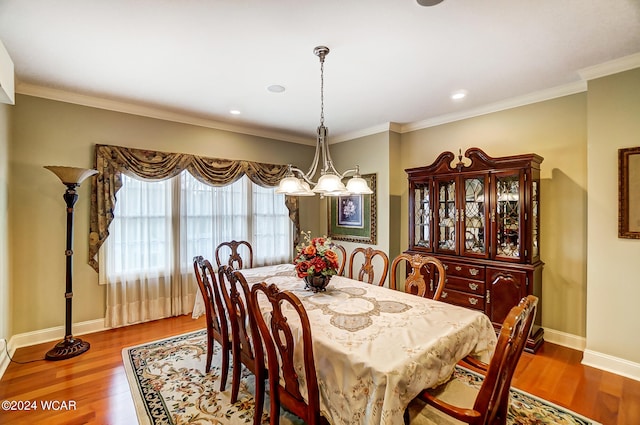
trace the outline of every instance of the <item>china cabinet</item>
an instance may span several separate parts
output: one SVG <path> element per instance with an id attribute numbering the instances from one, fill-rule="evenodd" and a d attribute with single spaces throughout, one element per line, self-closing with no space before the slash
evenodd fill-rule
<path id="1" fill-rule="evenodd" d="M 406 253 L 432 255 L 442 262 L 446 271 L 445 285 L 440 300 L 487 313 L 498 332 L 511 308 L 527 295 L 534 294 L 542 301 L 541 292 L 543 263 L 540 258 L 539 246 L 540 226 L 540 165 L 544 158 L 534 154 L 529 154 L 492 158 L 478 148 L 471 148 L 456 157 L 452 152 L 444 152 L 430 165 L 405 170 L 409 180 L 409 249 Z M 539 305 L 535 324 L 525 350 L 535 352 L 543 341 L 543 329 L 539 326 L 541 322 L 541 309 Z M 437 282 L 436 269 L 424 270 L 426 282 Z"/>

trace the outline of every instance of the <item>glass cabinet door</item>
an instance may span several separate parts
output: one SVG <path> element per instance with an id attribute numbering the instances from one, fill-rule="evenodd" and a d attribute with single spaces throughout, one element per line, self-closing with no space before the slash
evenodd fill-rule
<path id="1" fill-rule="evenodd" d="M 521 212 L 521 187 L 520 172 L 506 173 L 496 174 L 495 185 L 496 197 L 495 210 L 491 213 L 494 215 L 495 225 L 496 248 L 495 257 L 515 261 L 520 259 L 522 255 L 521 250 L 523 223 Z"/>
<path id="2" fill-rule="evenodd" d="M 430 201 L 430 187 L 429 183 L 421 183 L 419 184 L 415 184 L 414 191 L 414 237 L 413 246 L 431 249 L 431 223 L 432 217 Z"/>
<path id="3" fill-rule="evenodd" d="M 436 236 L 436 249 L 439 251 L 452 252 L 456 252 L 456 226 L 458 218 L 456 200 L 456 183 L 455 179 L 450 179 L 446 180 L 440 180 L 436 181 L 437 198 L 437 213 L 435 226 Z"/>
<path id="4" fill-rule="evenodd" d="M 532 221 L 531 240 L 532 258 L 537 258 L 540 256 L 539 247 L 539 223 L 540 219 L 539 214 L 539 188 L 538 190 L 539 181 L 532 181 L 531 194 L 531 209 Z"/>
<path id="5" fill-rule="evenodd" d="M 463 178 L 464 193 L 463 194 L 463 204 L 461 208 L 461 218 L 460 216 L 461 227 L 464 237 L 461 248 L 465 254 L 482 257 L 488 257 L 487 243 L 486 214 L 489 199 L 486 193 L 486 177 L 483 176 Z"/>

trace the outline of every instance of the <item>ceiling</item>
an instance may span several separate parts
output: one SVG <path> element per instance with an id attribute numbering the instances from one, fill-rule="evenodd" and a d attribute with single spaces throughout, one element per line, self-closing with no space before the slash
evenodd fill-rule
<path id="1" fill-rule="evenodd" d="M 341 139 L 386 128 L 407 130 L 532 99 L 583 91 L 587 85 L 579 72 L 607 62 L 640 57 L 640 0 L 446 0 L 432 7 L 422 7 L 414 0 L 271 0 L 0 0 L 0 37 L 15 64 L 16 92 L 58 99 L 312 144 L 320 118 L 320 64 L 312 49 L 323 44 L 331 50 L 325 61 L 324 86 L 325 125 L 329 128 L 329 138 Z M 469 93 L 463 101 L 452 101 L 449 94 L 462 88 Z M 265 88 L 275 84 L 285 87 L 284 93 L 271 93 Z M 230 115 L 230 109 L 239 109 L 240 115 Z"/>

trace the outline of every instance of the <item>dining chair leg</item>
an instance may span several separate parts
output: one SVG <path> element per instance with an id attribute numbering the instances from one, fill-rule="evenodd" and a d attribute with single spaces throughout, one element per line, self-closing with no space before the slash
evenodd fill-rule
<path id="1" fill-rule="evenodd" d="M 213 338 L 209 332 L 207 339 L 206 365 L 205 372 L 208 373 L 210 372 L 212 361 L 214 346 L 214 342 Z"/>
<path id="2" fill-rule="evenodd" d="M 262 370 L 256 370 L 255 377 L 255 394 L 254 399 L 255 403 L 254 414 L 254 425 L 262 425 L 262 415 L 264 406 L 265 392 L 265 383 L 266 375 L 264 369 Z"/>
<path id="3" fill-rule="evenodd" d="M 241 354 L 240 350 L 239 343 L 235 343 L 235 339 L 232 345 L 232 378 L 231 401 L 232 404 L 237 402 L 240 384 L 241 374 L 241 360 L 240 358 Z"/>
<path id="4" fill-rule="evenodd" d="M 229 350 L 228 346 L 222 346 L 222 357 L 221 376 L 220 391 L 224 391 L 226 387 L 226 383 L 228 375 L 229 363 Z"/>

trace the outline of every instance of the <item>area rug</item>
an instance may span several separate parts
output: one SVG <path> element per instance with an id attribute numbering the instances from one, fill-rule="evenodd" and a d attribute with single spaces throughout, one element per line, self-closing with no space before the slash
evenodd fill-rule
<path id="1" fill-rule="evenodd" d="M 243 367 L 239 397 L 236 403 L 230 403 L 231 371 L 225 391 L 220 391 L 220 346 L 216 344 L 211 370 L 208 374 L 204 372 L 206 357 L 206 331 L 203 330 L 123 349 L 122 353 L 124 365 L 140 425 L 206 424 L 229 425 L 251 424 L 253 420 L 254 404 L 253 398 L 254 384 L 253 375 Z M 584 425 L 599 425 L 598 423 L 546 401 L 516 389 L 512 389 L 508 423 L 515 425 L 569 424 Z M 473 397 L 473 390 L 481 385 L 482 377 L 464 368 L 456 367 L 454 374 L 458 398 L 452 402 L 464 403 L 466 398 Z M 412 405 L 411 425 L 431 424 L 440 425 L 457 423 L 420 406 Z M 298 418 L 283 411 L 281 415 L 281 424 L 286 425 L 304 424 Z M 268 395 L 261 423 L 268 424 Z"/>

